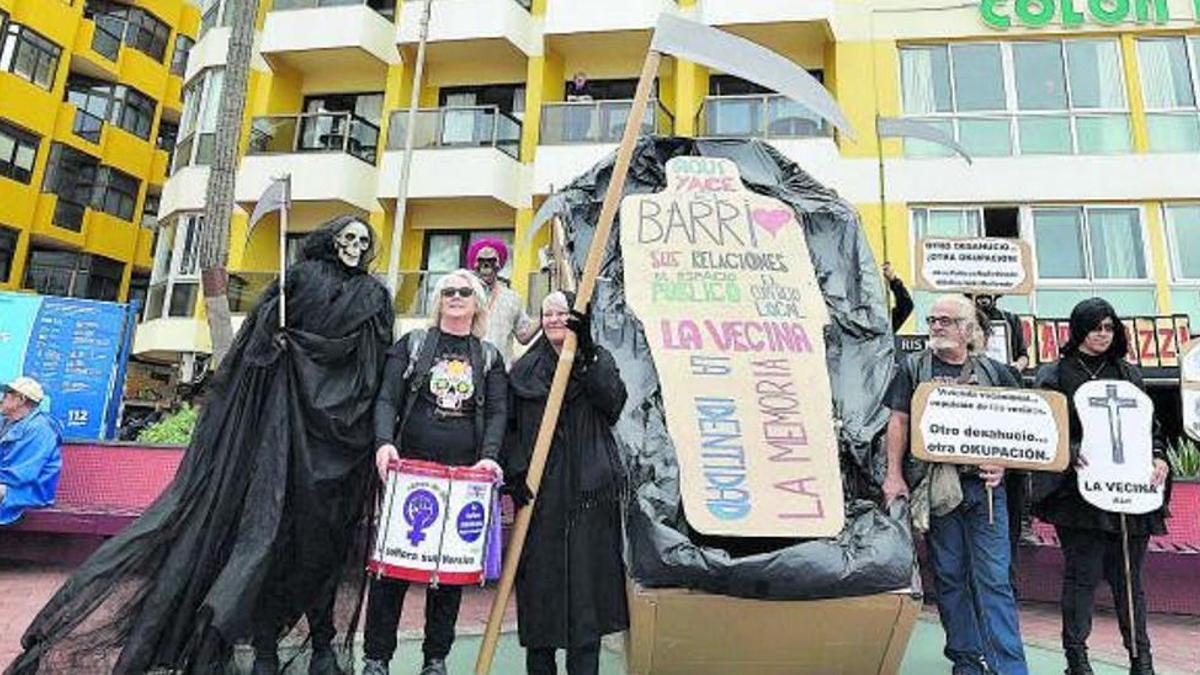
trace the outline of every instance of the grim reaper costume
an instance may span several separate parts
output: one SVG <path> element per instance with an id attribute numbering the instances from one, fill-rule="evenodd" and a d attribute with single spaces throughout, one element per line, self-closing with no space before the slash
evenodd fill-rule
<path id="1" fill-rule="evenodd" d="M 286 292 L 287 328 L 280 331 L 278 282 L 268 289 L 242 326 L 217 375 L 176 478 L 159 499 L 130 527 L 104 544 L 71 577 L 38 614 L 21 639 L 24 652 L 5 671 L 12 675 L 170 672 L 184 674 L 225 672 L 236 642 L 251 637 L 298 646 L 285 656 L 330 644 L 339 635 L 333 657 L 347 665 L 365 570 L 367 506 L 373 477 L 372 408 L 392 330 L 394 312 L 385 288 L 365 271 L 375 245 L 369 228 L 353 217 L 341 217 L 321 227 L 304 240 L 302 260 L 288 270 Z M 288 666 L 308 659 L 288 659 Z"/>
<path id="2" fill-rule="evenodd" d="M 576 321 L 567 324 L 578 336 L 577 354 L 567 386 L 516 579 L 520 643 L 527 649 L 528 673 L 554 672 L 554 649 L 567 649 L 568 670 L 573 674 L 594 672 L 601 637 L 629 627 L 622 548 L 621 502 L 626 487 L 624 471 L 612 427 L 618 420 L 628 395 L 612 354 L 593 343 L 589 318 L 575 314 Z M 510 371 L 509 431 L 505 444 L 506 473 L 515 502 L 521 505 L 529 499 L 525 478 L 558 360 L 558 353 L 543 334 Z M 565 293 L 568 307 L 574 303 L 573 294 Z"/>

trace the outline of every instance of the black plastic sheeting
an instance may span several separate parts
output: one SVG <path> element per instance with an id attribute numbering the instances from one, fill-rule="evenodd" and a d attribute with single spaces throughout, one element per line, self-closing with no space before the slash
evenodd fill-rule
<path id="1" fill-rule="evenodd" d="M 748 598 L 809 599 L 863 595 L 908 588 L 913 582 L 914 554 L 907 510 L 902 501 L 886 514 L 878 505 L 883 456 L 883 433 L 889 412 L 880 404 L 893 370 L 893 337 L 879 272 L 855 210 L 766 143 L 750 140 L 705 140 L 657 137 L 638 141 L 623 195 L 659 192 L 666 188 L 666 161 L 675 156 L 711 156 L 735 160 L 747 189 L 788 203 L 804 227 L 811 259 L 831 317 L 825 338 L 846 504 L 846 525 L 839 537 L 826 539 L 712 538 L 690 529 L 683 512 L 674 447 L 665 425 L 658 375 L 639 320 L 625 303 L 618 217 L 606 249 L 592 306 L 595 338 L 614 353 L 630 395 L 616 432 L 629 469 L 631 497 L 627 512 L 628 561 L 631 575 L 644 586 L 677 586 Z M 554 196 L 539 210 L 539 216 L 557 214 L 564 226 L 567 250 L 578 273 L 586 258 L 614 162 L 612 154 Z"/>

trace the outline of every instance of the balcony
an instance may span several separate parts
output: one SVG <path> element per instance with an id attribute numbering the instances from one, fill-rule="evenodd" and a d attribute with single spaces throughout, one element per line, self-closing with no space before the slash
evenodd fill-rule
<path id="1" fill-rule="evenodd" d="M 413 162 L 408 191 L 410 199 L 434 199 L 472 197 L 491 198 L 515 208 L 529 206 L 521 188 L 523 171 L 518 159 L 521 130 L 521 121 L 493 106 L 457 107 L 418 110 L 415 129 Z M 377 193 L 379 198 L 397 198 L 408 110 L 399 110 L 392 113 L 389 128 L 387 149 L 381 168 Z"/>
<path id="2" fill-rule="evenodd" d="M 807 172 L 826 185 L 844 187 L 844 163 L 840 160 L 831 125 L 802 106 L 778 94 L 733 96 L 711 96 L 706 98 L 697 118 L 698 136 L 709 138 L 761 139 L 768 142 L 776 149 L 797 163 Z"/>
<path id="3" fill-rule="evenodd" d="M 273 8 L 267 15 L 262 34 L 260 52 L 273 69 L 288 68 L 306 75 L 318 74 L 343 78 L 350 74 L 356 79 L 381 81 L 386 78 L 388 66 L 401 63 L 394 41 L 395 32 L 393 22 L 372 8 L 378 3 L 358 0 L 275 0 Z"/>
<path id="4" fill-rule="evenodd" d="M 562 187 L 613 151 L 620 140 L 632 105 L 632 100 L 603 100 L 587 102 L 565 102 L 545 104 L 542 108 L 539 146 L 534 169 L 533 188 L 535 193 L 542 194 L 549 193 L 551 187 Z M 641 135 L 670 135 L 674 125 L 672 115 L 655 99 L 649 103 L 641 128 Z"/>
<path id="5" fill-rule="evenodd" d="M 256 201 L 272 178 L 289 172 L 293 178 L 293 199 L 299 201 L 340 201 L 366 212 L 376 209 L 374 190 L 376 179 L 375 163 L 379 136 L 378 126 L 352 113 L 305 113 L 293 115 L 259 117 L 253 118 L 247 154 L 243 159 L 237 180 L 236 200 L 244 203 Z"/>
<path id="6" fill-rule="evenodd" d="M 699 0 L 701 19 L 704 23 L 715 26 L 725 26 L 751 24 L 778 24 L 823 21 L 828 22 L 835 14 L 835 3 L 831 0 L 807 0 L 803 3 L 792 0 L 757 0 L 753 3 L 742 0 Z"/>
<path id="7" fill-rule="evenodd" d="M 660 13 L 680 11 L 673 0 L 630 0 L 580 1 L 569 2 L 560 0 L 547 3 L 544 30 L 545 35 L 573 34 L 652 29 Z"/>
<path id="8" fill-rule="evenodd" d="M 436 62 L 472 58 L 494 63 L 497 59 L 524 59 L 530 56 L 540 55 L 541 49 L 540 38 L 530 13 L 530 0 L 438 0 L 432 3 L 428 40 L 431 61 Z M 422 8 L 422 2 L 405 2 L 403 8 L 396 39 L 400 45 L 413 45 L 417 44 Z"/>

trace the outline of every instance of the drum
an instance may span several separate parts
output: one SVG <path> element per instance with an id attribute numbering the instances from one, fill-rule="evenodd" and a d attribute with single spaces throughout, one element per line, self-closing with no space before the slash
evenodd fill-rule
<path id="1" fill-rule="evenodd" d="M 375 540 L 367 567 L 373 574 L 419 583 L 459 585 L 482 584 L 486 578 L 496 578 L 499 564 L 499 522 L 496 518 L 499 477 L 491 470 L 462 467 L 449 467 L 430 462 L 403 460 L 388 473 Z"/>

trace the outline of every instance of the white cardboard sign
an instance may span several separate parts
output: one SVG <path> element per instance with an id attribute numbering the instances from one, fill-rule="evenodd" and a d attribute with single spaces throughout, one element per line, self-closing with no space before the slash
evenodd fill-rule
<path id="1" fill-rule="evenodd" d="M 1163 487 L 1150 485 L 1153 471 L 1152 436 L 1153 402 L 1147 395 L 1130 382 L 1119 380 L 1094 380 L 1082 384 L 1074 395 L 1074 403 L 1083 431 L 1080 453 L 1086 464 L 1077 469 L 1079 490 L 1085 501 L 1103 510 L 1117 513 L 1140 514 L 1155 511 L 1163 505 Z"/>
<path id="2" fill-rule="evenodd" d="M 1180 368 L 1183 428 L 1186 434 L 1194 440 L 1200 440 L 1200 340 L 1191 340 L 1180 358 Z"/>
<path id="3" fill-rule="evenodd" d="M 951 292 L 1026 295 L 1032 292 L 1033 282 L 1031 251 L 1028 243 L 1020 240 L 1000 238 L 923 238 L 918 241 L 917 253 L 916 288 L 938 292 Z"/>
<path id="4" fill-rule="evenodd" d="M 912 450 L 915 457 L 924 461 L 972 465 L 993 464 L 1016 469 L 1061 472 L 1069 463 L 1066 399 L 1058 392 L 927 383 L 918 385 L 913 398 Z"/>

